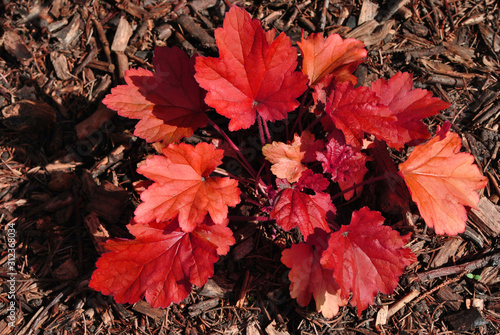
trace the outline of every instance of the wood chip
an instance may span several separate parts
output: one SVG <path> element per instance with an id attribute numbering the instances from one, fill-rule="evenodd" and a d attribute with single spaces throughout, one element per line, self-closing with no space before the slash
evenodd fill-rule
<path id="1" fill-rule="evenodd" d="M 13 130 L 26 133 L 40 134 L 49 130 L 53 127 L 56 121 L 56 115 L 55 111 L 51 106 L 44 102 L 35 100 L 22 100 L 17 103 L 5 107 L 2 111 L 3 119 L 2 121 L 5 126 Z"/>
<path id="2" fill-rule="evenodd" d="M 431 263 L 430 267 L 435 268 L 440 267 L 448 262 L 450 258 L 452 258 L 463 242 L 463 239 L 456 237 L 458 238 L 451 238 L 446 241 L 443 246 L 439 251 Z"/>
<path id="3" fill-rule="evenodd" d="M 124 52 L 128 45 L 129 40 L 132 35 L 132 29 L 124 15 L 120 19 L 111 47 L 111 50 L 115 52 Z"/>
<path id="4" fill-rule="evenodd" d="M 2 35 L 3 41 L 3 45 L 6 51 L 18 60 L 22 64 L 27 65 L 32 57 L 32 55 L 29 49 L 26 45 L 21 35 L 16 32 L 12 30 L 7 30 L 3 36 Z"/>
<path id="5" fill-rule="evenodd" d="M 445 302 L 445 305 L 449 307 L 453 310 L 458 311 L 460 308 L 463 301 L 463 297 L 455 292 L 448 286 L 443 286 L 437 291 L 436 295 L 441 302 Z"/>
<path id="6" fill-rule="evenodd" d="M 98 253 L 101 255 L 109 251 L 104 247 L 105 242 L 110 238 L 110 234 L 100 221 L 96 213 L 92 212 L 84 218 L 84 222 L 87 229 L 90 235 L 94 245 Z"/>
<path id="7" fill-rule="evenodd" d="M 486 234 L 493 237 L 496 237 L 500 235 L 500 206 L 493 204 L 490 200 L 485 197 L 482 197 L 479 202 L 478 206 L 478 210 L 472 208 L 469 216 L 470 220 Z"/>
<path id="8" fill-rule="evenodd" d="M 152 318 L 156 321 L 160 321 L 164 317 L 166 313 L 164 309 L 158 308 L 152 308 L 148 303 L 143 300 L 142 300 L 132 305 L 132 309 L 137 312 L 148 316 Z"/>
<path id="9" fill-rule="evenodd" d="M 189 312 L 188 312 L 191 317 L 195 317 L 203 313 L 204 312 L 209 310 L 218 306 L 220 302 L 220 300 L 216 298 L 212 299 L 206 300 L 193 304 L 187 308 Z"/>
<path id="10" fill-rule="evenodd" d="M 72 76 L 70 72 L 69 71 L 66 57 L 64 55 L 55 51 L 50 53 L 50 59 L 56 73 L 56 75 L 59 79 L 63 80 L 67 80 L 72 78 Z"/>
<path id="11" fill-rule="evenodd" d="M 265 329 L 266 334 L 271 335 L 289 335 L 289 332 L 285 330 L 280 330 L 275 320 L 273 320 Z"/>

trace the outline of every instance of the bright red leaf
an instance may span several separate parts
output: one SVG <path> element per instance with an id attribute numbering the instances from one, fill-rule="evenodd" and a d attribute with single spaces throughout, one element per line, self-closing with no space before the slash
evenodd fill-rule
<path id="1" fill-rule="evenodd" d="M 389 109 L 397 118 L 396 126 L 398 130 L 397 137 L 386 139 L 388 145 L 399 150 L 407 143 L 416 140 L 428 139 L 430 136 L 427 126 L 420 120 L 437 114 L 442 110 L 447 108 L 451 105 L 438 98 L 432 96 L 432 92 L 418 88 L 413 90 L 413 78 L 412 74 L 398 72 L 387 81 L 382 78 L 372 83 L 371 89 L 380 99 L 380 103 L 386 105 Z"/>
<path id="2" fill-rule="evenodd" d="M 312 86 L 318 83 L 326 74 L 332 74 L 340 82 L 345 81 L 349 81 L 356 85 L 357 78 L 352 74 L 357 67 L 367 57 L 367 52 L 362 42 L 353 38 L 343 39 L 339 34 L 332 34 L 325 40 L 321 33 L 314 33 L 304 39 L 303 35 L 301 41 L 297 43 L 301 50 L 303 59 L 302 70 L 304 74 L 308 75 L 310 84 Z"/>
<path id="3" fill-rule="evenodd" d="M 428 226 L 435 229 L 436 234 L 443 234 L 454 235 L 464 232 L 467 219 L 467 212 L 464 206 L 477 208 L 479 196 L 476 191 L 485 187 L 488 179 L 482 175 L 479 169 L 474 163 L 474 157 L 467 153 L 460 153 L 461 145 L 461 139 L 457 134 L 445 131 L 436 136 L 426 143 L 416 147 L 405 162 L 399 165 L 400 173 L 409 189 L 413 200 L 417 205 L 421 215 Z"/>
<path id="4" fill-rule="evenodd" d="M 297 302 L 300 306 L 306 306 L 309 304 L 311 297 L 314 297 L 317 311 L 322 313 L 327 318 L 331 318 L 338 313 L 339 307 L 347 305 L 347 299 L 340 298 L 339 286 L 335 281 L 333 275 L 333 270 L 323 268 L 320 263 L 321 255 L 325 248 L 328 237 L 326 233 L 319 233 L 320 237 L 324 239 L 324 247 L 319 243 L 311 243 L 316 242 L 316 238 L 311 238 L 318 235 L 318 231 L 314 235 L 310 235 L 307 243 L 293 244 L 291 248 L 283 250 L 281 260 L 284 265 L 291 269 L 288 276 L 291 282 L 290 287 L 290 294 L 292 298 L 296 298 Z"/>
<path id="5" fill-rule="evenodd" d="M 335 212 L 335 208 L 328 194 L 320 192 L 317 188 L 314 195 L 307 194 L 302 192 L 303 178 L 298 183 L 288 188 L 284 188 L 278 195 L 278 199 L 270 214 L 271 218 L 275 219 L 277 223 L 286 231 L 298 226 L 300 231 L 305 238 L 314 232 L 314 228 L 320 228 L 327 232 L 331 231 L 326 220 L 326 215 L 328 211 Z M 307 174 L 304 178 L 307 178 L 308 182 L 312 182 L 316 185 L 327 186 L 328 182 L 319 181 L 323 177 L 315 178 Z"/>
<path id="6" fill-rule="evenodd" d="M 189 232 L 195 229 L 197 224 L 203 221 L 207 212 L 215 223 L 220 224 L 227 218 L 228 206 L 235 206 L 240 202 L 238 182 L 230 178 L 214 177 L 209 176 L 222 161 L 223 150 L 216 149 L 208 143 L 200 143 L 195 146 L 182 143 L 178 145 L 172 144 L 163 149 L 164 156 L 156 156 L 147 159 L 145 163 L 138 168 L 137 172 L 156 182 L 141 194 L 142 203 L 138 206 L 135 212 L 137 222 L 146 223 L 153 221 L 162 222 L 172 219 L 178 215 L 179 225 L 184 231 Z"/>
<path id="7" fill-rule="evenodd" d="M 397 130 L 395 126 L 396 118 L 387 107 L 379 103 L 379 98 L 366 87 L 360 87 L 354 88 L 351 82 L 344 82 L 336 85 L 332 83 L 326 86 L 320 85 L 315 86 L 315 95 L 318 100 L 324 104 L 325 111 L 329 118 L 323 118 L 326 122 L 322 121 L 324 126 L 329 130 L 328 128 L 332 121 L 336 128 L 342 131 L 345 137 L 346 143 L 355 147 L 361 147 L 365 132 L 371 134 L 382 140 L 389 140 L 397 137 Z"/>
<path id="8" fill-rule="evenodd" d="M 215 31 L 216 42 L 219 50 L 219 58 L 205 57 L 198 57 L 196 61 L 196 79 L 202 87 L 208 91 L 205 101 L 208 105 L 215 108 L 218 113 L 230 119 L 229 130 L 233 131 L 247 128 L 254 124 L 258 113 L 266 121 L 282 120 L 300 104 L 296 99 L 306 90 L 307 78 L 300 72 L 294 72 L 297 65 L 297 52 L 292 46 L 289 38 L 283 32 L 273 41 L 271 36 L 274 32 L 266 33 L 258 20 L 252 20 L 249 14 L 243 9 L 233 6 L 226 15 L 223 26 Z"/>
<path id="9" fill-rule="evenodd" d="M 358 147 L 353 147 L 347 144 L 342 144 L 333 137 L 329 141 L 324 152 L 317 152 L 317 160 L 322 162 L 323 170 L 326 173 L 330 173 L 333 182 L 337 182 L 342 190 L 347 189 L 363 181 L 364 176 L 368 170 L 365 165 L 367 161 L 367 157 L 362 153 Z M 355 192 L 352 190 L 344 195 L 345 199 L 347 200 L 351 199 Z"/>
<path id="10" fill-rule="evenodd" d="M 122 239 L 113 239 L 106 242 L 105 246 L 110 252 L 101 256 L 96 263 L 97 268 L 93 273 L 89 286 L 107 295 L 113 295 L 116 303 L 135 303 L 144 297 L 153 308 L 167 307 L 172 303 L 179 303 L 189 294 L 192 285 L 203 286 L 214 273 L 213 264 L 218 261 L 219 256 L 227 253 L 231 245 L 235 243 L 231 230 L 224 225 L 214 225 L 208 218 L 193 231 L 189 233 L 182 231 L 178 226 L 177 221 L 158 223 L 153 222 L 147 225 L 139 224 L 131 224 L 127 226 L 131 234 L 135 236 L 134 240 Z"/>
<path id="11" fill-rule="evenodd" d="M 133 119 L 139 119 L 134 134 L 150 142 L 165 141 L 169 143 L 176 142 L 182 138 L 191 136 L 196 129 L 205 126 L 208 119 L 205 112 L 208 108 L 204 102 L 206 92 L 200 88 L 194 77 L 194 58 L 190 58 L 179 48 L 160 47 L 155 49 L 153 60 L 155 73 L 141 68 L 126 71 L 125 76 L 126 85 L 120 85 L 112 89 L 110 94 L 104 98 L 103 103 L 109 108 L 117 111 L 119 115 Z"/>
<path id="12" fill-rule="evenodd" d="M 354 211 L 352 217 L 350 225 L 344 225 L 339 231 L 332 233 L 327 248 L 323 253 L 320 263 L 326 268 L 333 269 L 335 280 L 339 284 L 342 298 L 348 299 L 350 292 L 352 292 L 351 305 L 358 307 L 358 315 L 374 302 L 374 298 L 379 291 L 385 294 L 391 294 L 398 284 L 399 278 L 403 273 L 406 266 L 414 261 L 415 257 L 411 250 L 403 247 L 409 239 L 409 235 L 401 236 L 389 227 L 383 225 L 384 219 L 380 212 L 370 211 L 368 207 L 364 207 L 358 211 Z"/>

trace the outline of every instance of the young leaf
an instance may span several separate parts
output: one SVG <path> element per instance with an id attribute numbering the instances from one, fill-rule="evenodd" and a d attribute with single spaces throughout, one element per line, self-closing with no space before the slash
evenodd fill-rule
<path id="1" fill-rule="evenodd" d="M 325 173 L 329 173 L 333 176 L 331 178 L 333 182 L 338 182 L 341 189 L 343 190 L 363 181 L 364 176 L 368 170 L 365 165 L 368 158 L 357 147 L 353 147 L 344 143 L 343 144 L 332 137 L 326 146 L 326 150 L 323 152 L 317 152 L 317 160 L 322 162 L 323 170 Z M 354 194 L 354 189 L 344 195 L 345 199 L 347 200 L 351 199 Z"/>
<path id="2" fill-rule="evenodd" d="M 115 302 L 122 303 L 134 303 L 144 297 L 153 308 L 167 307 L 172 303 L 179 303 L 190 293 L 192 284 L 202 287 L 214 273 L 213 264 L 218 260 L 219 256 L 227 253 L 231 245 L 235 243 L 231 230 L 223 225 L 214 225 L 208 218 L 193 231 L 189 233 L 181 230 L 176 220 L 169 222 L 142 224 L 131 224 L 127 226 L 131 234 L 135 236 L 134 240 L 120 239 L 113 239 L 106 242 L 105 247 L 110 251 L 99 258 L 96 264 L 97 268 L 93 273 L 89 286 L 107 295 L 114 295 Z"/>
<path id="3" fill-rule="evenodd" d="M 208 91 L 205 101 L 208 105 L 215 108 L 218 113 L 230 119 L 229 130 L 233 131 L 247 128 L 255 123 L 257 113 L 266 121 L 282 120 L 299 105 L 296 99 L 306 90 L 307 78 L 300 72 L 295 72 L 297 61 L 297 52 L 292 46 L 289 38 L 283 32 L 273 41 L 270 33 L 265 33 L 259 20 L 252 20 L 249 14 L 243 9 L 233 6 L 226 15 L 223 26 L 215 31 L 215 36 L 220 55 L 219 58 L 203 57 L 198 57 L 196 61 L 196 73 L 195 77 L 199 84 Z"/>
<path id="4" fill-rule="evenodd" d="M 384 219 L 380 212 L 370 211 L 368 207 L 363 207 L 358 211 L 354 211 L 352 217 L 350 225 L 344 225 L 339 231 L 332 233 L 328 243 L 328 248 L 322 253 L 321 264 L 326 268 L 333 269 L 336 282 L 340 285 L 341 297 L 347 299 L 352 291 L 351 305 L 358 307 L 358 315 L 374 302 L 374 298 L 379 291 L 385 294 L 391 294 L 396 287 L 400 276 L 404 272 L 404 268 L 416 259 L 410 249 L 404 248 L 404 244 L 409 240 L 409 235 L 401 236 L 389 227 L 383 225 Z"/>
<path id="5" fill-rule="evenodd" d="M 314 178 L 310 174 L 306 174 L 298 183 L 289 188 L 284 188 L 278 195 L 278 199 L 274 207 L 270 213 L 271 218 L 275 219 L 278 225 L 287 231 L 297 226 L 305 238 L 314 232 L 314 228 L 320 228 L 327 232 L 331 231 L 326 220 L 326 215 L 328 211 L 336 212 L 329 195 L 320 191 L 324 189 L 328 184 L 325 178 L 318 175 L 318 178 Z M 302 192 L 304 177 L 309 182 L 313 183 L 313 187 L 317 186 L 324 187 L 321 189 L 314 189 L 315 195 L 310 195 Z"/>
<path id="6" fill-rule="evenodd" d="M 388 145 L 398 150 L 404 147 L 406 143 L 416 140 L 428 139 L 430 135 L 426 125 L 420 120 L 437 114 L 442 110 L 447 108 L 451 105 L 438 98 L 432 97 L 432 93 L 426 90 L 420 89 L 413 89 L 413 78 L 412 74 L 398 72 L 387 81 L 382 78 L 372 83 L 371 89 L 380 99 L 380 103 L 386 105 L 389 109 L 397 118 L 396 126 L 398 130 L 396 138 L 387 138 Z"/>
<path id="7" fill-rule="evenodd" d="M 286 179 L 291 183 L 297 182 L 301 176 L 302 172 L 308 169 L 301 162 L 312 161 L 313 162 L 316 150 L 322 145 L 322 141 L 315 141 L 314 137 L 315 136 L 308 131 L 304 131 L 300 136 L 295 134 L 293 142 L 290 144 L 286 144 L 282 142 L 274 142 L 271 144 L 266 144 L 262 149 L 263 154 L 267 160 L 272 163 L 271 170 L 274 175 L 281 179 Z"/>
<path id="8" fill-rule="evenodd" d="M 400 174 L 404 179 L 413 200 L 416 204 L 425 223 L 430 227 L 434 227 L 436 234 L 443 234 L 454 235 L 464 232 L 467 219 L 467 212 L 464 206 L 477 208 L 479 196 L 476 191 L 485 187 L 487 183 L 487 178 L 483 176 L 478 168 L 474 163 L 474 157 L 467 153 L 460 153 L 461 139 L 457 134 L 445 131 L 437 135 L 426 143 L 416 147 L 405 162 L 399 165 Z"/>
<path id="9" fill-rule="evenodd" d="M 300 306 L 306 306 L 309 304 L 311 297 L 314 297 L 317 311 L 322 313 L 327 318 L 331 318 L 338 313 L 339 307 L 347 305 L 347 299 L 341 299 L 339 292 L 339 286 L 335 281 L 333 275 L 333 270 L 323 268 L 320 263 L 321 254 L 325 250 L 326 242 L 328 237 L 325 232 L 319 233 L 321 238 L 325 240 L 324 246 L 316 242 L 318 231 L 314 235 L 310 235 L 306 243 L 293 244 L 291 248 L 283 250 L 281 260 L 284 265 L 291 269 L 288 276 L 291 282 L 290 287 L 290 294 L 292 298 L 296 298 L 297 302 Z"/>
<path id="10" fill-rule="evenodd" d="M 216 224 L 220 224 L 227 218 L 228 206 L 236 206 L 240 201 L 240 191 L 238 187 L 238 182 L 230 178 L 214 177 L 209 176 L 222 161 L 223 151 L 215 148 L 207 143 L 200 143 L 194 146 L 183 143 L 178 145 L 172 144 L 163 149 L 164 156 L 157 156 L 147 159 L 145 163 L 138 168 L 137 172 L 156 182 L 141 194 L 142 203 L 137 207 L 135 213 L 137 222 L 146 223 L 153 221 L 162 222 L 172 219 L 178 215 L 179 224 L 182 229 L 187 232 L 193 231 L 198 223 L 203 221 L 207 212 Z"/>
<path id="11" fill-rule="evenodd" d="M 332 34 L 325 40 L 321 33 L 313 33 L 305 39 L 302 35 L 302 41 L 297 43 L 302 52 L 303 61 L 302 68 L 303 73 L 308 75 L 310 85 L 314 86 L 326 75 L 331 73 L 340 82 L 345 81 L 349 81 L 356 85 L 357 78 L 352 74 L 357 67 L 367 57 L 367 52 L 362 42 L 358 40 L 351 38 L 343 40 L 339 34 Z"/>
<path id="12" fill-rule="evenodd" d="M 205 112 L 208 108 L 204 102 L 206 92 L 200 88 L 194 77 L 194 58 L 190 58 L 179 48 L 160 47 L 155 49 L 153 60 L 155 73 L 140 68 L 126 71 L 125 76 L 126 85 L 120 85 L 112 89 L 111 93 L 104 98 L 103 103 L 109 108 L 117 111 L 119 115 L 133 119 L 139 119 L 134 134 L 150 142 L 164 141 L 168 143 L 176 142 L 182 138 L 191 136 L 196 129 L 205 126 L 208 119 Z"/>
<path id="13" fill-rule="evenodd" d="M 336 128 L 342 131 L 347 144 L 356 147 L 361 147 L 363 138 L 365 133 L 369 133 L 382 140 L 397 138 L 397 130 L 395 126 L 396 118 L 387 107 L 379 103 L 379 98 L 366 87 L 360 87 L 354 88 L 351 82 L 344 82 L 336 85 L 332 83 L 326 86 L 320 85 L 316 85 L 315 90 L 315 95 L 317 99 L 325 105 L 325 111 L 329 118 L 323 118 L 322 121 L 326 130 L 330 130 L 328 122 L 334 124 Z"/>

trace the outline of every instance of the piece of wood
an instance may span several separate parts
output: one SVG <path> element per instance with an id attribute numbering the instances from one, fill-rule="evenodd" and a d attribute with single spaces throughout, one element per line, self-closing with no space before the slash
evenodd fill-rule
<path id="1" fill-rule="evenodd" d="M 288 331 L 285 329 L 280 329 L 275 320 L 273 320 L 265 329 L 266 334 L 271 335 L 290 335 Z"/>
<path id="2" fill-rule="evenodd" d="M 119 221 L 123 209 L 127 203 L 128 196 L 128 192 L 122 188 L 114 185 L 111 183 L 106 181 L 98 187 L 96 191 L 89 195 L 90 202 L 87 209 L 91 211 L 95 211 L 99 217 L 103 218 L 111 223 L 115 223 Z"/>
<path id="3" fill-rule="evenodd" d="M 120 52 L 124 53 L 128 45 L 129 40 L 132 35 L 132 29 L 124 15 L 120 19 L 111 47 L 111 50 L 115 52 Z"/>
<path id="4" fill-rule="evenodd" d="M 435 268 L 440 267 L 448 262 L 450 258 L 452 258 L 463 242 L 462 238 L 456 237 L 454 238 L 450 238 L 444 243 L 442 248 L 438 252 L 432 261 L 430 265 L 431 268 Z"/>
<path id="5" fill-rule="evenodd" d="M 455 292 L 448 286 L 443 286 L 437 291 L 436 295 L 441 302 L 445 302 L 445 305 L 449 307 L 453 310 L 458 311 L 460 308 L 463 301 L 463 297 Z"/>
<path id="6" fill-rule="evenodd" d="M 141 300 L 134 304 L 133 303 L 132 309 L 137 312 L 148 316 L 152 318 L 157 322 L 163 319 L 166 313 L 167 312 L 163 309 L 159 308 L 152 308 L 146 301 L 142 300 Z"/>
<path id="7" fill-rule="evenodd" d="M 188 307 L 188 312 L 191 317 L 196 317 L 204 312 L 208 311 L 209 310 L 218 306 L 220 302 L 220 300 L 216 298 L 205 300 L 204 300 L 197 303 L 193 304 Z"/>
<path id="8" fill-rule="evenodd" d="M 22 100 L 14 104 L 6 106 L 2 111 L 3 120 L 2 121 L 4 125 L 8 128 L 19 132 L 35 134 L 41 134 L 51 129 L 55 125 L 56 119 L 56 114 L 54 109 L 48 104 L 44 102 L 36 100 Z"/>
<path id="9" fill-rule="evenodd" d="M 379 5 L 369 0 L 363 0 L 358 20 L 358 25 L 360 25 L 375 18 L 377 14 L 379 6 Z"/>
<path id="10" fill-rule="evenodd" d="M 67 80 L 72 78 L 72 76 L 68 68 L 67 58 L 63 55 L 55 51 L 50 53 L 50 59 L 54 69 L 58 78 L 62 80 Z"/>
<path id="11" fill-rule="evenodd" d="M 458 331 L 463 332 L 476 328 L 479 326 L 487 324 L 487 321 L 483 319 L 480 312 L 475 308 L 470 309 L 461 311 L 457 313 L 447 316 L 443 318 L 445 322 L 449 324 L 453 329 Z"/>
<path id="12" fill-rule="evenodd" d="M 32 57 L 32 55 L 29 49 L 24 41 L 23 37 L 13 30 L 7 30 L 2 37 L 3 41 L 3 46 L 7 52 L 17 59 L 22 65 L 27 65 Z"/>
<path id="13" fill-rule="evenodd" d="M 496 237 L 500 235 L 500 206 L 493 204 L 490 200 L 485 197 L 482 197 L 479 202 L 478 206 L 478 210 L 472 208 L 469 215 L 470 220 L 486 234 L 492 237 Z"/>
<path id="14" fill-rule="evenodd" d="M 76 125 L 75 128 L 77 135 L 78 140 L 82 140 L 88 138 L 90 135 L 99 130 L 115 116 L 116 112 L 106 107 L 104 104 L 100 103 L 96 111 L 86 119 Z"/>
<path id="15" fill-rule="evenodd" d="M 92 212 L 84 218 L 84 222 L 87 229 L 90 235 L 95 248 L 99 254 L 103 254 L 109 251 L 104 246 L 105 242 L 110 238 L 110 234 L 104 226 L 100 221 L 96 213 Z"/>

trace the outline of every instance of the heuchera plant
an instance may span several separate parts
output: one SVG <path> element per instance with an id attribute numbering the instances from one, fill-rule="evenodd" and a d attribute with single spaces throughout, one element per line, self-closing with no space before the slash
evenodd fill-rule
<path id="1" fill-rule="evenodd" d="M 214 273 L 214 263 L 236 242 L 228 226 L 228 207 L 236 207 L 242 198 L 263 214 L 257 218 L 264 222 L 274 220 L 285 232 L 297 227 L 304 240 L 283 251 L 281 261 L 289 268 L 290 292 L 300 306 L 306 306 L 314 296 L 317 309 L 326 317 L 332 317 L 349 301 L 360 313 L 373 303 L 377 292 L 388 294 L 393 292 L 404 269 L 416 259 L 406 245 L 410 235 L 403 236 L 385 224 L 382 214 L 365 206 L 353 212 L 350 225 L 339 226 L 334 223 L 336 210 L 331 194 L 336 189 L 342 190 L 332 197 L 350 199 L 361 192 L 369 160 L 376 168 L 371 180 L 392 180 L 394 185 L 405 183 L 426 224 L 438 234 L 454 235 L 464 231 L 467 217 L 466 207 L 477 207 L 479 197 L 476 191 L 485 187 L 487 180 L 473 163 L 473 155 L 461 152 L 461 141 L 458 135 L 450 132 L 447 123 L 433 139 L 422 119 L 435 115 L 450 106 L 424 89 L 413 89 L 412 74 L 399 72 L 388 80 L 379 79 L 367 87 L 356 87 L 356 78 L 352 73 L 368 55 L 362 42 L 333 35 L 325 39 L 321 34 L 312 34 L 298 43 L 302 54 L 301 71 L 297 71 L 297 51 L 283 32 L 275 39 L 275 30 L 265 32 L 258 20 L 254 20 L 242 9 L 233 6 L 227 14 L 222 27 L 214 31 L 220 57 L 189 57 L 178 48 L 156 48 L 153 60 L 155 72 L 135 68 L 126 73 L 126 85 L 115 87 L 103 102 L 124 117 L 138 119 L 134 134 L 161 148 L 161 154 L 149 158 L 136 170 L 153 182 L 141 194 L 141 201 L 128 228 L 135 239 L 112 239 L 105 244 L 109 252 L 100 257 L 90 282 L 91 287 L 114 298 L 119 303 L 133 303 L 144 297 L 154 307 L 165 307 L 182 301 L 190 292 L 193 284 L 202 287 Z M 234 132 L 258 125 L 264 160 L 249 162 L 236 143 L 206 113 L 210 108 L 229 119 L 228 130 Z M 225 142 L 217 148 L 211 143 L 185 144 L 181 139 L 208 125 L 219 132 Z M 289 113 L 296 111 L 295 124 L 287 123 L 289 142 L 273 142 L 267 123 L 288 119 Z M 387 154 L 387 146 L 397 150 L 417 144 L 406 161 L 396 168 Z M 233 177 L 223 165 L 224 155 L 236 158 L 246 172 Z"/>

